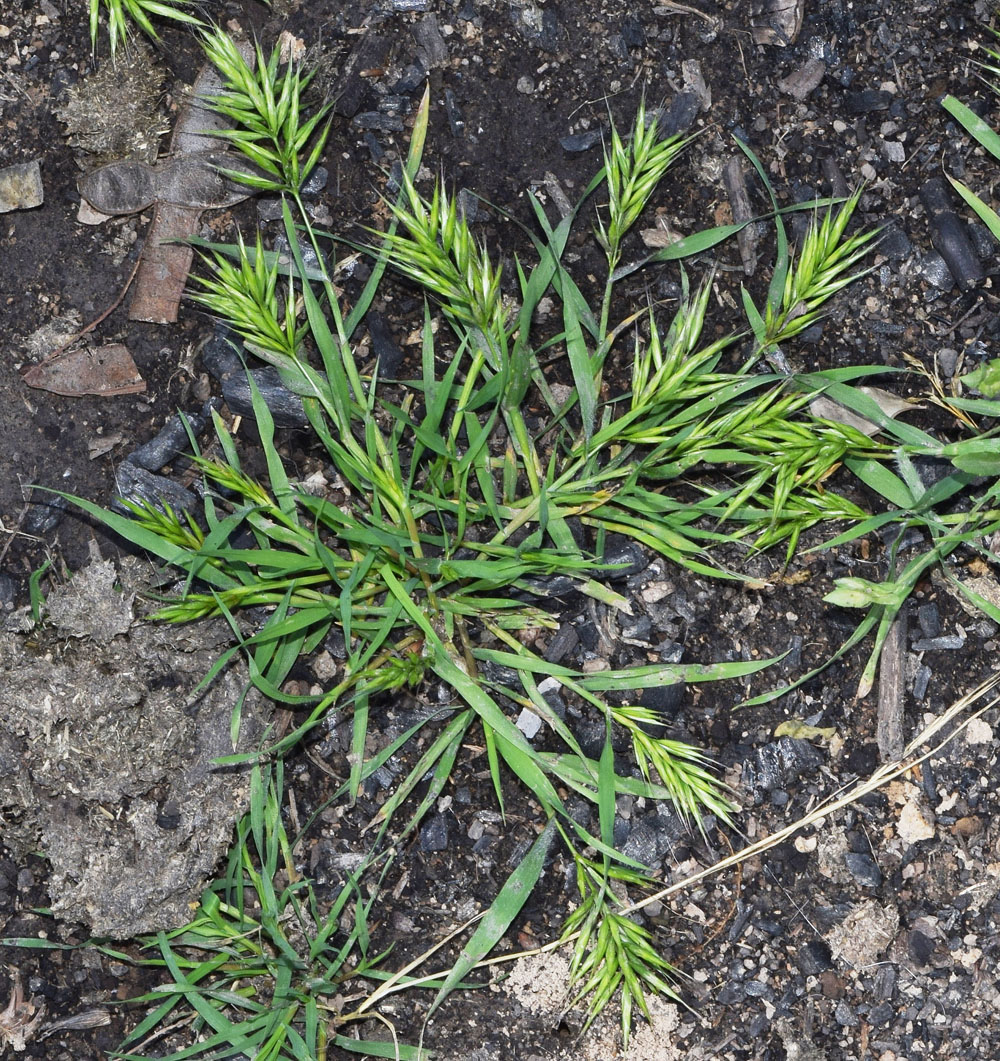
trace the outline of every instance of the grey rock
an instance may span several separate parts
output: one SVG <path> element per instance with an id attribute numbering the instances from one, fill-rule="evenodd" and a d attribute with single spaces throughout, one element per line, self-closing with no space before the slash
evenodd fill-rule
<path id="1" fill-rule="evenodd" d="M 301 188 L 301 193 L 303 198 L 307 199 L 316 197 L 326 187 L 329 177 L 329 173 L 326 167 L 322 165 L 316 165 Z"/>
<path id="2" fill-rule="evenodd" d="M 834 1018 L 841 1027 L 857 1027 L 859 1024 L 859 1019 L 850 1005 L 842 998 L 835 1007 Z"/>
<path id="3" fill-rule="evenodd" d="M 269 198 L 258 198 L 256 205 L 257 213 L 259 220 L 266 222 L 276 221 L 281 219 L 283 215 L 283 208 L 281 199 Z"/>

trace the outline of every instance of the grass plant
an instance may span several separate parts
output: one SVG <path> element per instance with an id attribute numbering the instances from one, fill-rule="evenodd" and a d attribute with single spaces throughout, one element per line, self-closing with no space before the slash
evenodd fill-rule
<path id="1" fill-rule="evenodd" d="M 496 944 L 523 907 L 558 834 L 577 871 L 579 902 L 565 929 L 574 940 L 573 989 L 595 1015 L 621 988 L 623 1036 L 651 990 L 671 994 L 673 973 L 647 927 L 630 919 L 617 891 L 650 889 L 649 870 L 614 849 L 615 795 L 668 801 L 697 828 L 708 813 L 727 823 L 737 808 L 698 748 L 652 734 L 650 714 L 632 703 L 635 691 L 668 683 L 711 681 L 749 675 L 774 661 L 646 665 L 587 673 L 545 660 L 535 640 L 558 623 L 545 589 L 556 575 L 615 614 L 629 607 L 609 582 L 616 571 L 603 559 L 608 534 L 621 534 L 702 576 L 740 579 L 712 556 L 721 544 L 759 550 L 784 543 L 790 556 L 806 528 L 843 520 L 851 526 L 832 545 L 891 523 L 926 526 L 939 560 L 984 528 L 935 512 L 996 457 L 996 441 L 982 437 L 951 445 L 890 419 L 852 381 L 885 369 L 866 367 L 805 374 L 761 369 L 821 315 L 832 296 L 855 278 L 876 233 L 847 234 L 859 195 L 815 213 L 797 253 L 791 253 L 776 199 L 777 260 L 763 306 L 744 293 L 747 325 L 721 337 L 705 338 L 712 275 L 693 289 L 682 269 L 682 297 L 668 322 L 659 307 L 628 308 L 617 325 L 619 281 L 640 268 L 705 252 L 739 229 L 734 225 L 708 229 L 628 265 L 628 233 L 685 146 L 662 138 L 641 104 L 629 135 L 612 129 L 603 167 L 570 214 L 554 224 L 534 198 L 536 262 L 517 262 L 510 286 L 440 180 L 426 196 L 416 186 L 428 119 L 428 96 L 421 103 L 389 230 L 377 235 L 373 276 L 347 312 L 324 263 L 325 242 L 301 207 L 300 186 L 322 148 L 324 111 L 306 114 L 300 95 L 309 79 L 258 51 L 254 70 L 214 31 L 204 43 L 229 85 L 216 107 L 236 123 L 229 140 L 260 170 L 259 186 L 280 193 L 292 260 L 281 262 L 260 244 L 212 245 L 198 299 L 244 337 L 247 351 L 276 366 L 285 385 L 301 396 L 324 461 L 345 485 L 343 501 L 305 491 L 291 480 L 275 448 L 272 417 L 251 379 L 252 401 L 268 470 L 263 482 L 244 473 L 236 441 L 216 414 L 220 458 L 194 457 L 207 486 L 198 518 L 146 505 L 124 517 L 80 501 L 85 510 L 185 575 L 185 592 L 163 605 L 158 618 L 179 623 L 222 614 L 232 625 L 234 643 L 205 681 L 242 653 L 258 689 L 301 713 L 296 727 L 260 754 L 280 757 L 331 715 L 352 719 L 351 771 L 344 796 L 354 799 L 366 774 L 420 731 L 424 750 L 373 820 L 372 873 L 387 840 L 397 845 L 416 828 L 447 785 L 464 744 L 482 744 L 501 811 L 505 776 L 517 778 L 540 808 L 545 825 L 437 989 L 432 1012 Z M 354 879 L 354 931 L 337 929 L 349 893 L 331 917 L 288 865 L 282 886 L 274 884 L 288 845 L 280 822 L 280 770 L 269 782 L 256 766 L 255 801 L 222 881 L 211 887 L 193 924 L 156 942 L 171 982 L 142 1026 L 145 1035 L 182 1003 L 197 1014 L 215 1056 L 308 1057 L 339 1027 L 330 1003 L 349 967 L 374 976 L 365 940 L 368 910 Z M 417 377 L 401 382 L 360 374 L 353 338 L 388 266 L 427 294 Z M 451 703 L 373 759 L 367 757 L 369 722 L 380 695 L 433 679 L 451 690 Z M 587 200 L 599 197 L 596 238 L 607 260 L 602 295 L 593 307 L 562 259 Z M 284 688 L 292 666 L 338 631 L 348 656 L 336 680 L 318 697 L 291 695 Z M 594 761 L 539 689 L 545 678 L 606 727 L 603 751 Z M 856 582 L 838 589 L 871 607 L 868 626 L 884 621 L 916 574 L 906 566 L 877 594 Z M 831 489 L 830 476 L 842 465 L 892 502 L 893 512 L 874 517 Z M 881 437 L 809 412 L 821 392 L 877 423 Z M 945 457 L 956 468 L 947 485 L 922 490 L 913 463 L 918 454 Z M 618 346 L 632 362 L 630 390 L 609 394 L 604 368 Z M 558 334 L 538 337 L 534 320 L 542 297 L 553 297 L 562 316 Z M 525 707 L 547 724 L 546 742 L 529 743 L 512 718 Z M 566 808 L 570 791 L 595 805 L 600 828 L 591 833 Z M 616 764 L 611 735 L 619 726 L 632 741 L 634 766 Z M 267 615 L 250 635 L 236 618 L 249 607 Z M 315 248 L 321 265 L 306 267 L 299 240 Z M 448 326 L 435 333 L 432 302 Z M 529 392 L 541 421 L 524 415 Z M 977 511 L 992 511 L 994 487 Z M 553 386 L 564 369 L 570 392 Z M 201 1042 L 174 1057 L 197 1056 Z"/>
<path id="2" fill-rule="evenodd" d="M 135 27 L 154 40 L 160 39 L 154 20 L 163 19 L 192 27 L 200 27 L 205 24 L 189 9 L 195 5 L 193 0 L 89 0 L 89 26 L 92 47 L 97 48 L 101 15 L 105 17 L 108 33 L 110 53 L 113 59 L 120 44 L 126 44 Z"/>

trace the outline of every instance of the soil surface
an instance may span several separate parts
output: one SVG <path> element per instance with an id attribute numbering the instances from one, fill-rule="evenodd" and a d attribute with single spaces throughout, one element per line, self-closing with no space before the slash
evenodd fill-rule
<path id="1" fill-rule="evenodd" d="M 207 5 L 220 24 L 232 18 L 270 44 L 287 29 L 319 69 L 315 90 L 338 98 L 326 158 L 328 183 L 310 199 L 316 220 L 349 241 L 386 216 L 379 195 L 406 145 L 414 108 L 429 79 L 433 114 L 424 164 L 467 193 L 477 233 L 506 265 L 531 254 L 529 187 L 575 200 L 599 167 L 609 112 L 626 128 L 642 95 L 697 135 L 656 196 L 644 228 L 661 221 L 682 235 L 731 220 L 722 172 L 740 135 L 763 161 L 783 203 L 865 184 L 861 223 L 887 226 L 869 275 L 837 298 L 834 314 L 794 353 L 807 368 L 871 362 L 900 368 L 912 357 L 947 380 L 995 353 L 995 245 L 979 225 L 965 230 L 975 254 L 955 276 L 935 248 L 941 241 L 919 194 L 943 169 L 986 192 L 996 171 L 939 106 L 951 92 L 996 124 L 997 106 L 972 65 L 990 13 L 986 3 L 807 2 L 788 42 L 753 3 L 632 4 L 619 0 L 309 0 L 277 0 L 271 9 L 247 2 Z M 660 1005 L 623 1054 L 611 1019 L 579 1041 L 580 1015 L 560 1012 L 565 969 L 557 955 L 478 992 L 454 994 L 428 1026 L 424 1042 L 439 1058 L 830 1059 L 996 1058 L 1000 1037 L 1000 775 L 995 708 L 920 768 L 774 849 L 645 911 L 665 952 L 687 975 L 684 1009 Z M 51 559 L 46 591 L 98 551 L 117 562 L 124 547 L 60 503 L 45 502 L 32 483 L 110 504 L 121 487 L 124 457 L 158 434 L 179 408 L 195 414 L 221 390 L 199 355 L 213 322 L 189 301 L 169 326 L 128 321 L 129 294 L 90 334 L 96 344 L 124 343 L 146 385 L 143 392 L 73 398 L 26 386 L 22 373 L 62 342 L 44 327 L 68 336 L 115 304 L 135 267 L 150 211 L 87 226 L 78 221 L 80 174 L 102 160 L 63 121 L 74 92 L 94 72 L 83 1 L 0 4 L 0 167 L 41 159 L 45 204 L 0 216 L 0 605 L 9 612 L 27 602 L 30 574 Z M 647 558 L 620 588 L 632 599 L 636 625 L 624 631 L 578 598 L 566 598 L 560 614 L 563 658 L 633 662 L 652 649 L 692 663 L 786 655 L 779 672 L 670 695 L 671 732 L 708 747 L 741 797 L 741 833 L 753 840 L 774 832 L 879 766 L 875 692 L 857 698 L 864 644 L 790 697 L 736 713 L 734 705 L 822 662 L 850 634 L 857 617 L 822 603 L 837 575 L 883 576 L 887 544 L 875 536 L 842 549 L 799 556 L 782 579 L 782 555 L 733 560 L 771 583 L 758 592 L 706 580 Z M 512 785 L 501 822 L 484 760 L 473 753 L 392 870 L 372 944 L 400 965 L 489 904 L 534 835 L 534 810 Z M 911 600 L 900 644 L 906 739 L 997 669 L 998 626 L 963 609 L 941 581 L 928 577 Z M 133 967 L 89 951 L 2 950 L 49 1022 L 125 1000 L 156 982 Z M 685 878 L 746 841 L 713 828 L 705 841 L 639 801 L 619 800 L 620 842 L 668 883 Z M 89 928 L 48 917 L 50 865 L 42 856 L 0 849 L 0 937 L 36 936 L 71 944 L 86 940 Z M 300 849 L 303 872 L 331 887 L 385 793 L 382 778 L 355 807 L 323 813 Z M 299 822 L 320 808 L 348 771 L 349 735 L 335 728 L 285 770 Z M 555 854 L 504 949 L 527 948 L 553 940 L 576 892 L 566 859 Z M 53 1061 L 107 1058 L 143 1010 L 113 1005 L 108 1024 L 31 1038 L 22 1056 Z M 163 74 L 151 127 L 169 131 L 201 61 L 189 35 L 168 27 L 147 63 Z M 738 327 L 739 284 L 765 291 L 774 239 L 763 229 L 751 275 L 734 241 L 689 266 L 694 274 L 718 266 L 717 320 Z M 423 313 L 419 293 L 387 282 L 359 357 L 393 348 L 404 367 Z M 279 230 L 267 201 L 203 214 L 200 232 L 210 238 Z M 377 705 L 376 741 L 401 732 L 435 690 Z M 405 994 L 384 1009 L 403 1041 L 416 1042 L 428 999 Z M 676 272 L 636 273 L 622 312 L 675 291 Z M 316 464 L 306 435 L 284 431 L 280 448 L 300 476 Z M 835 731 L 809 741 L 773 735 L 790 718 Z M 568 256 L 581 283 L 600 266 L 584 240 Z M 919 376 L 895 376 L 887 385 L 906 395 L 924 392 Z M 260 461 L 246 420 L 240 434 L 250 470 Z M 954 428 L 926 410 L 916 421 L 945 435 Z M 168 457 L 161 472 L 182 482 L 183 458 Z M 762 187 L 750 181 L 751 208 L 768 209 Z M 357 295 L 359 281 L 344 270 L 345 299 Z"/>

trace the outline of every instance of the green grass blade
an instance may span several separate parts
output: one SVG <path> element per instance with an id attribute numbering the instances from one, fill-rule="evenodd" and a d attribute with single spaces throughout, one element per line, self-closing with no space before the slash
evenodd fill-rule
<path id="1" fill-rule="evenodd" d="M 425 1025 L 459 982 L 494 948 L 523 907 L 542 873 L 549 850 L 556 835 L 555 820 L 550 819 L 522 860 L 510 875 L 494 901 L 484 915 L 471 939 L 464 947 L 433 1001 L 425 1019 Z"/>

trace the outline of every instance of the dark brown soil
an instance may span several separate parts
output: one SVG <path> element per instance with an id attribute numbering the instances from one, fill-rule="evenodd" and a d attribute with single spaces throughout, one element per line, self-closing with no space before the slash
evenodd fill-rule
<path id="1" fill-rule="evenodd" d="M 281 1 L 271 11 L 248 2 L 208 5 L 219 22 L 233 17 L 271 43 L 284 28 L 303 40 L 321 69 L 316 88 L 340 97 L 325 162 L 331 177 L 319 200 L 339 237 L 355 241 L 384 215 L 379 199 L 428 74 L 433 111 L 424 164 L 486 201 L 475 230 L 513 273 L 513 254 L 530 257 L 528 188 L 554 178 L 574 201 L 601 164 L 600 145 L 568 152 L 560 139 L 630 121 L 640 96 L 669 107 L 683 93 L 685 62 L 698 61 L 712 101 L 692 122 L 698 135 L 655 198 L 655 210 L 683 234 L 730 220 L 720 173 L 738 134 L 759 154 L 783 202 L 829 194 L 837 170 L 851 186 L 867 180 L 861 221 L 890 226 L 866 277 L 839 298 L 829 320 L 795 355 L 808 367 L 869 363 L 901 367 L 907 355 L 950 376 L 993 354 L 996 334 L 995 245 L 975 230 L 985 277 L 961 288 L 932 249 L 932 232 L 918 191 L 943 169 L 986 191 L 995 183 L 995 168 L 946 117 L 939 97 L 980 98 L 988 121 L 997 109 L 971 63 L 989 13 L 986 3 L 807 2 L 801 31 L 789 47 L 754 42 L 750 3 L 634 5 L 618 0 Z M 657 1058 L 989 1059 L 998 1056 L 1000 869 L 996 710 L 969 740 L 963 736 L 896 788 L 873 795 L 807 834 L 679 896 L 654 916 L 665 952 L 693 979 L 673 1028 L 644 1053 L 575 1045 L 577 1022 L 537 1013 L 501 989 L 453 995 L 428 1028 L 425 1043 L 440 1059 Z M 142 396 L 66 398 L 25 387 L 26 337 L 69 310 L 88 323 L 114 303 L 133 268 L 146 219 L 90 228 L 76 222 L 81 153 L 69 147 L 55 109 L 92 66 L 84 3 L 0 4 L 0 167 L 41 157 L 45 205 L 0 216 L 0 451 L 0 606 L 24 604 L 30 574 L 48 558 L 72 571 L 87 559 L 92 538 L 113 558 L 123 547 L 69 511 L 32 504 L 31 483 L 110 503 L 122 459 L 180 409 L 197 410 L 198 345 L 211 334 L 211 320 L 187 302 L 176 325 L 131 324 L 120 307 L 95 329 L 101 341 L 126 343 L 148 385 Z M 821 662 L 850 634 L 856 617 L 822 603 L 834 577 L 853 572 L 875 580 L 885 573 L 885 543 L 875 537 L 841 550 L 798 557 L 784 580 L 757 592 L 700 579 L 661 563 L 628 585 L 658 642 L 679 642 L 685 661 L 752 659 L 789 652 L 780 675 L 689 690 L 672 725 L 716 755 L 742 796 L 740 828 L 753 839 L 775 831 L 877 766 L 876 693 L 856 698 L 865 645 L 785 700 L 735 713 L 733 705 Z M 436 815 L 450 842 L 438 851 L 424 833 L 408 843 L 388 881 L 373 945 L 396 944 L 389 965 L 401 964 L 490 902 L 533 834 L 533 809 L 511 785 L 506 824 L 491 824 L 486 845 L 468 835 L 478 812 L 496 809 L 482 757 L 461 764 Z M 997 669 L 997 626 L 962 609 L 940 580 L 928 578 L 910 603 L 910 635 L 904 642 L 906 738 Z M 51 1020 L 133 996 L 155 983 L 128 965 L 88 953 L 3 949 Z M 0 858 L 0 934 L 81 942 L 87 933 L 45 917 L 47 863 Z M 561 855 L 554 857 L 507 945 L 508 950 L 554 939 L 574 891 Z M 364 845 L 358 834 L 385 795 L 374 785 L 364 801 L 335 821 L 322 819 L 303 847 L 303 870 L 322 880 L 334 855 Z M 31 1041 L 25 1058 L 106 1058 L 141 1013 L 113 1008 L 110 1025 Z M 739 282 L 759 296 L 766 288 L 771 238 L 764 236 L 757 274 L 746 278 L 735 242 L 689 268 L 721 267 L 715 324 L 738 327 Z M 713 832 L 710 841 L 679 835 L 656 855 L 665 881 L 678 880 L 742 844 L 740 836 Z M 198 53 L 187 34 L 167 28 L 157 54 L 166 71 L 165 115 L 198 70 Z M 418 293 L 389 283 L 377 304 L 406 357 L 423 311 Z M 327 799 L 337 783 L 304 755 L 287 768 L 301 822 Z M 404 1041 L 416 1042 L 429 998 L 406 995 L 387 1011 Z M 773 729 L 789 717 L 836 729 L 834 742 L 778 744 Z M 676 272 L 637 273 L 622 312 L 661 296 Z M 252 231 L 259 215 L 253 202 L 205 220 L 217 236 Z M 579 600 L 567 600 L 559 618 L 600 655 L 594 617 Z M 584 288 L 600 274 L 584 224 L 567 258 Z M 812 58 L 826 63 L 822 82 L 799 101 L 780 86 Z M 653 828 L 649 808 L 619 803 L 622 835 L 636 843 Z M 313 750 L 336 775 L 348 772 L 337 733 Z M 401 699 L 380 705 L 376 730 L 387 733 L 413 705 Z M 309 465 L 308 440 L 291 432 L 281 442 L 294 467 Z M 734 561 L 762 576 L 781 571 L 782 555 Z M 899 376 L 887 384 L 905 394 L 921 391 L 920 378 Z M 670 583 L 657 602 L 644 602 L 641 589 L 650 582 Z M 926 840 L 911 832 L 913 813 L 934 827 Z M 947 433 L 950 425 L 925 411 L 923 425 Z M 91 459 L 93 444 L 116 436 L 119 442 Z M 868 931 L 883 938 L 851 950 Z M 253 432 L 243 440 L 253 467 Z M 753 207 L 768 205 L 758 185 Z"/>

